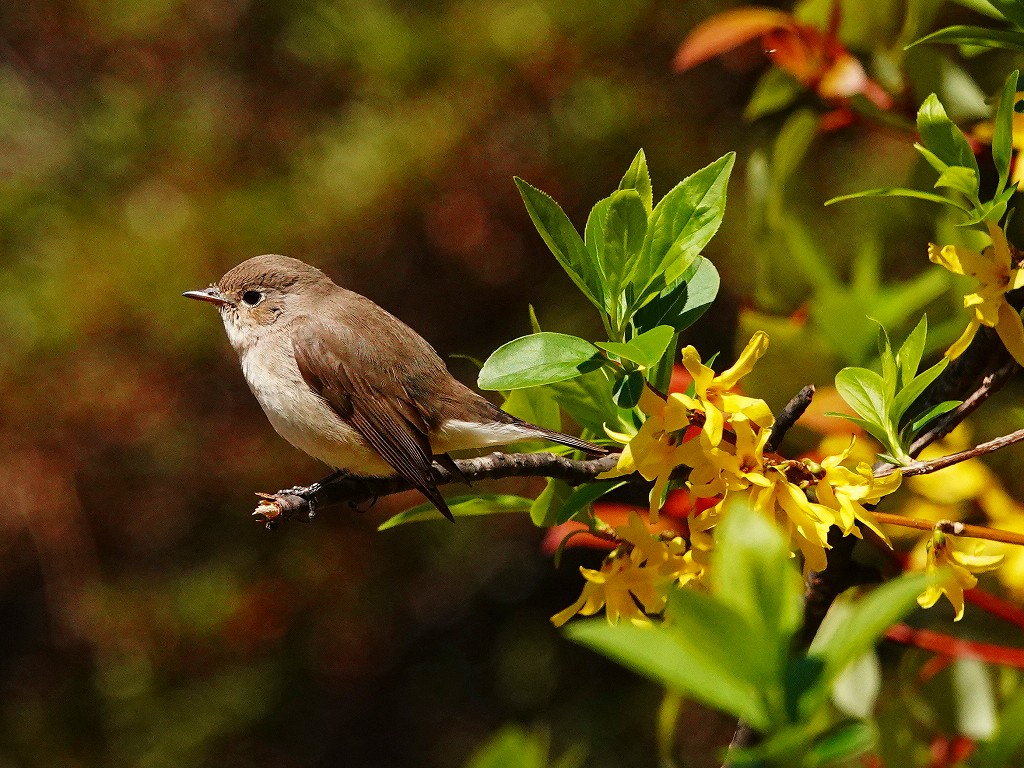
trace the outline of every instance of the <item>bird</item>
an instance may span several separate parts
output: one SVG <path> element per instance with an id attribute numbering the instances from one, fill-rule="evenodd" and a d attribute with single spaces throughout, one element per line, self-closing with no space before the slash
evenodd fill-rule
<path id="1" fill-rule="evenodd" d="M 458 470 L 449 452 L 543 439 L 599 457 L 609 450 L 575 436 L 541 427 L 508 414 L 453 377 L 432 346 L 413 329 L 369 299 L 334 283 L 323 271 L 298 259 L 267 253 L 241 262 L 206 289 L 187 291 L 181 295 L 217 306 L 231 345 L 238 354 L 244 377 L 274 429 L 295 447 L 346 475 L 369 478 L 399 476 L 420 492 L 450 521 L 455 518 L 435 483 L 433 462 Z"/>

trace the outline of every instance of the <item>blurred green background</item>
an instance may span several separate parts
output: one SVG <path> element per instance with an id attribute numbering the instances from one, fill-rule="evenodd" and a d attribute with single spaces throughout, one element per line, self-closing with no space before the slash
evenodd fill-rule
<path id="1" fill-rule="evenodd" d="M 750 149 L 766 143 L 781 121 L 742 122 L 743 107 L 764 64 L 756 50 L 740 52 L 681 76 L 671 72 L 674 50 L 696 22 L 731 5 L 723 2 L 476 0 L 444 2 L 211 0 L 65 0 L 0 6 L 0 654 L 0 766 L 459 766 L 486 737 L 509 721 L 550 728 L 554 754 L 584 744 L 589 766 L 652 765 L 660 691 L 564 640 L 547 620 L 579 594 L 578 564 L 596 565 L 602 555 L 571 552 L 557 571 L 539 548 L 541 535 L 524 519 L 500 518 L 414 526 L 377 534 L 376 524 L 418 498 L 386 498 L 365 514 L 339 508 L 270 534 L 248 518 L 256 492 L 311 482 L 326 470 L 276 437 L 245 385 L 215 311 L 180 298 L 249 256 L 274 251 L 312 262 L 417 328 L 442 353 L 484 358 L 502 342 L 529 331 L 527 305 L 534 304 L 542 327 L 596 337 L 598 322 L 533 230 L 511 178 L 515 173 L 552 194 L 580 227 L 592 202 L 611 191 L 639 147 L 646 149 L 657 195 L 729 150 L 741 154 L 724 227 L 707 252 L 724 276 L 717 306 L 685 337 L 705 354 L 732 348 L 738 310 L 755 293 L 759 242 L 750 232 L 743 193 Z M 833 137 L 809 161 L 795 203 L 813 211 L 839 268 L 857 249 L 849 239 L 885 213 L 896 274 L 922 264 L 927 231 L 907 234 L 903 203 L 820 210 L 831 194 L 898 180 L 911 163 L 906 134 L 857 130 Z M 690 710 L 683 717 L 706 763 L 731 726 Z M 782 264 L 773 311 L 796 309 L 808 285 L 795 266 Z M 793 381 L 779 379 L 778 390 L 759 393 L 777 406 L 793 393 Z M 473 364 L 454 358 L 452 372 L 472 383 Z M 537 483 L 504 483 L 514 492 L 535 493 Z"/>

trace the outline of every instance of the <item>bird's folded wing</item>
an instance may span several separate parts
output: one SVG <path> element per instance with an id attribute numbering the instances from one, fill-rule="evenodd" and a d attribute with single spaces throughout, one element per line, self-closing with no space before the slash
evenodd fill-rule
<path id="1" fill-rule="evenodd" d="M 404 479 L 421 492 L 447 517 L 452 518 L 451 512 L 435 485 L 432 470 L 432 456 L 428 427 L 414 401 L 404 387 L 382 363 L 381 358 L 370 354 L 359 355 L 359 343 L 351 343 L 338 328 L 325 326 L 315 321 L 308 321 L 292 327 L 292 340 L 296 362 L 303 379 L 346 422 Z"/>

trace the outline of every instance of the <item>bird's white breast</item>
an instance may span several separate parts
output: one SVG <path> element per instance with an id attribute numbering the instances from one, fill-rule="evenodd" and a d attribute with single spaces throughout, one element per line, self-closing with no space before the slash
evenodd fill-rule
<path id="1" fill-rule="evenodd" d="M 266 335 L 250 346 L 239 348 L 242 370 L 249 385 L 275 430 L 297 448 L 333 467 L 366 476 L 390 476 L 395 471 L 363 440 L 356 430 L 343 421 L 323 399 L 311 389 L 302 377 L 296 363 L 290 337 L 285 333 Z"/>

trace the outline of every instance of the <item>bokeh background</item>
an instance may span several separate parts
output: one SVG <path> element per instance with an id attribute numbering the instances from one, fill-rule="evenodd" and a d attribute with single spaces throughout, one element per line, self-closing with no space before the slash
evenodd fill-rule
<path id="1" fill-rule="evenodd" d="M 731 149 L 740 155 L 724 227 L 707 252 L 724 276 L 720 302 L 685 338 L 707 354 L 733 349 L 738 309 L 757 301 L 776 313 L 798 309 L 809 278 L 783 260 L 774 289 L 758 284 L 760 248 L 744 199 L 750 151 L 767 143 L 780 121 L 744 122 L 742 109 L 766 63 L 755 45 L 681 76 L 670 65 L 677 46 L 696 22 L 731 5 L 720 1 L 546 0 L 208 0 L 29 0 L 0 8 L 0 766 L 460 766 L 479 744 L 508 721 L 550 730 L 553 753 L 581 747 L 588 766 L 653 765 L 660 691 L 562 638 L 547 619 L 579 594 L 578 565 L 599 563 L 601 554 L 571 552 L 555 570 L 527 519 L 505 517 L 375 531 L 388 515 L 418 501 L 414 494 L 381 500 L 372 510 L 324 509 L 313 523 L 267 532 L 249 518 L 255 492 L 314 481 L 325 469 L 275 436 L 247 389 L 215 311 L 180 298 L 249 256 L 274 251 L 312 262 L 417 328 L 443 354 L 483 359 L 502 342 L 529 331 L 530 303 L 544 328 L 596 337 L 600 325 L 534 232 L 511 178 L 518 174 L 553 195 L 580 227 L 592 203 L 610 192 L 640 146 L 646 150 L 657 194 Z M 890 272 L 904 276 L 920 266 L 928 236 L 899 204 L 821 210 L 830 195 L 900 179 L 912 162 L 905 133 L 863 126 L 822 140 L 791 191 L 841 271 L 852 256 L 854 233 L 877 226 Z M 730 727 L 688 709 L 691 752 L 706 759 Z M 778 377 L 759 393 L 777 405 L 808 379 L 825 379 L 835 368 L 814 357 L 796 377 Z M 473 362 L 453 357 L 452 372 L 469 383 L 476 379 Z M 510 482 L 501 488 L 535 494 L 535 482 Z"/>

